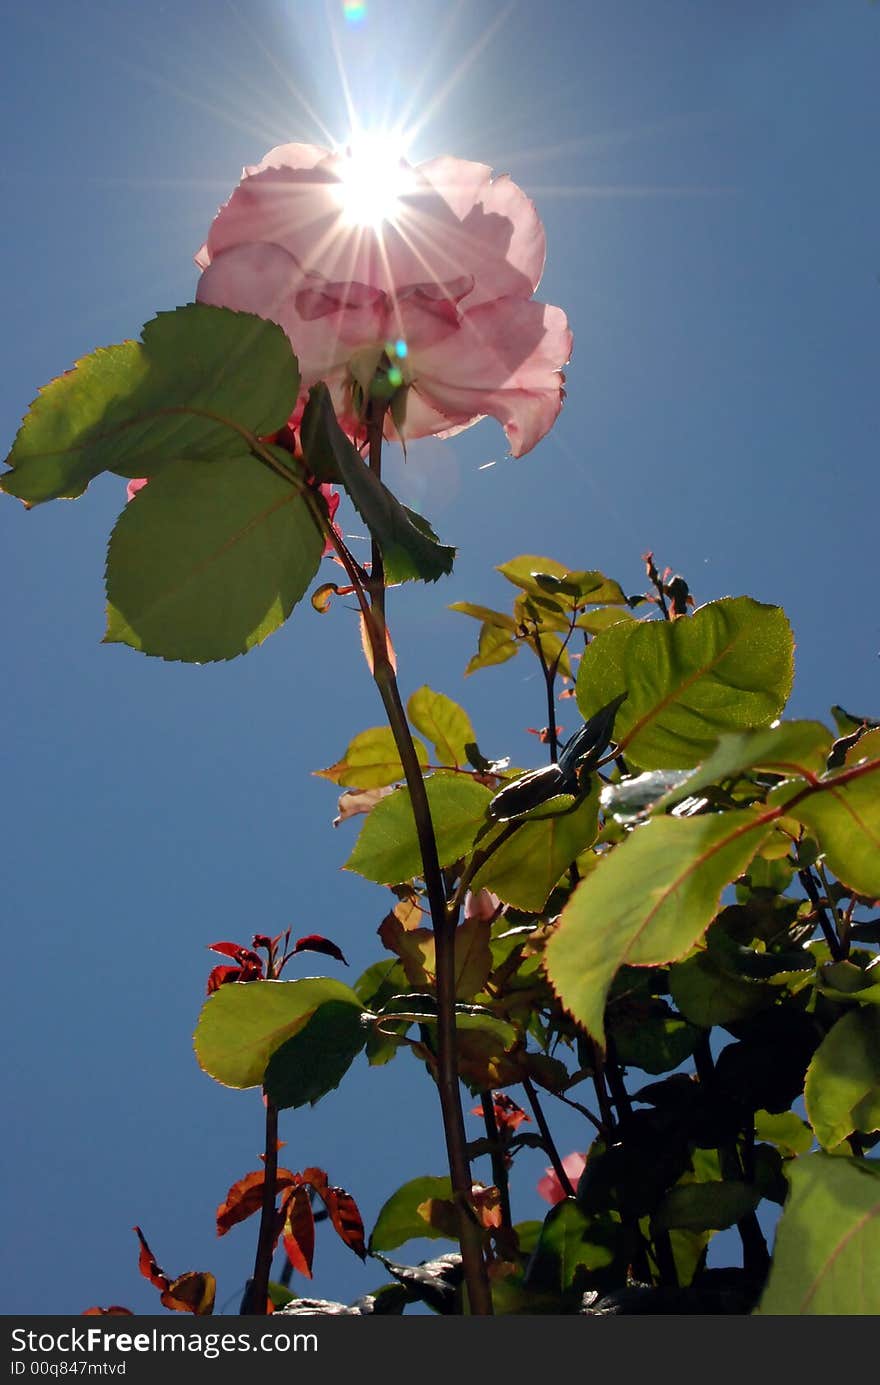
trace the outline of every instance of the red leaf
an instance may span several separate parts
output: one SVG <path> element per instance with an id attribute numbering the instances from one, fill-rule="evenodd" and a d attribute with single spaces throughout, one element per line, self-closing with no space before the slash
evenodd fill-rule
<path id="1" fill-rule="evenodd" d="M 302 1183 L 308 1184 L 318 1192 L 329 1186 L 329 1178 L 325 1171 L 315 1166 L 310 1166 L 296 1176 L 298 1181 Z"/>
<path id="2" fill-rule="evenodd" d="M 294 1188 L 286 1201 L 283 1240 L 284 1247 L 292 1266 L 307 1278 L 311 1278 L 315 1236 L 313 1216 L 309 1192 L 306 1186 L 301 1185 Z"/>
<path id="3" fill-rule="evenodd" d="M 141 1248 L 139 1256 L 139 1269 L 142 1276 L 148 1279 L 154 1286 L 163 1291 L 169 1287 L 170 1281 L 158 1265 L 148 1244 L 139 1227 L 135 1225 L 134 1230 L 140 1242 Z"/>
<path id="4" fill-rule="evenodd" d="M 119 1305 L 112 1305 L 106 1308 L 96 1306 L 83 1311 L 82 1316 L 99 1315 L 124 1315 L 133 1316 L 133 1311 Z"/>
<path id="5" fill-rule="evenodd" d="M 312 951 L 322 953 L 333 957 L 348 966 L 348 964 L 340 948 L 330 940 L 318 934 L 311 934 L 298 939 L 292 951 L 292 955 L 305 951 Z"/>
<path id="6" fill-rule="evenodd" d="M 188 1312 L 201 1316 L 212 1314 L 216 1295 L 216 1279 L 211 1273 L 189 1271 L 175 1279 L 161 1295 L 162 1304 L 173 1311 Z"/>
<path id="7" fill-rule="evenodd" d="M 328 1187 L 315 1189 L 327 1208 L 332 1225 L 340 1237 L 362 1260 L 366 1258 L 366 1248 L 364 1240 L 364 1226 L 357 1206 L 352 1196 L 340 1187 Z"/>
<path id="8" fill-rule="evenodd" d="M 261 1209 L 265 1179 L 265 1169 L 260 1169 L 247 1174 L 231 1186 L 223 1203 L 217 1208 L 216 1219 L 218 1237 L 226 1234 L 232 1226 L 244 1220 Z M 294 1175 L 288 1170 L 278 1169 L 276 1181 L 276 1192 L 294 1185 Z"/>
<path id="9" fill-rule="evenodd" d="M 209 950 L 213 950 L 230 957 L 241 967 L 248 971 L 255 970 L 260 977 L 263 972 L 263 962 L 258 953 L 241 945 L 229 942 L 222 942 L 208 946 Z"/>
<path id="10" fill-rule="evenodd" d="M 235 966 L 218 965 L 212 969 L 209 975 L 206 988 L 208 996 L 213 994 L 221 985 L 238 980 L 243 974 L 242 968 Z"/>

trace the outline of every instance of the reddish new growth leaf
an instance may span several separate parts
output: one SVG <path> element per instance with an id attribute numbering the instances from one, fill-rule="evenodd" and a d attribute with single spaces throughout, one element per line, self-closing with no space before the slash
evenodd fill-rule
<path id="1" fill-rule="evenodd" d="M 504 1134 L 513 1134 L 522 1123 L 531 1121 L 531 1117 L 511 1098 L 503 1092 L 495 1092 L 492 1097 L 492 1106 L 499 1133 Z M 482 1103 L 472 1109 L 472 1114 L 482 1116 L 484 1112 Z"/>
<path id="2" fill-rule="evenodd" d="M 300 1184 L 291 1190 L 285 1199 L 281 1211 L 282 1237 L 285 1250 L 292 1267 L 308 1278 L 312 1278 L 312 1267 L 315 1237 L 314 1221 L 309 1190 L 305 1184 Z"/>
<path id="3" fill-rule="evenodd" d="M 265 1183 L 265 1169 L 259 1169 L 248 1174 L 231 1186 L 223 1203 L 218 1207 L 216 1215 L 217 1235 L 221 1236 L 227 1233 L 232 1227 L 260 1210 L 262 1205 L 263 1191 Z M 297 1176 L 285 1169 L 277 1169 L 276 1193 L 293 1186 Z"/>
<path id="4" fill-rule="evenodd" d="M 293 948 L 291 955 L 295 955 L 301 952 L 310 951 L 321 953 L 332 957 L 346 965 L 348 964 L 340 948 L 330 940 L 318 934 L 311 934 L 298 939 Z"/>
<path id="5" fill-rule="evenodd" d="M 364 1226 L 357 1206 L 352 1196 L 340 1187 L 328 1187 L 317 1190 L 327 1209 L 331 1223 L 339 1236 L 363 1261 L 366 1257 L 366 1248 L 364 1238 Z"/>
<path id="6" fill-rule="evenodd" d="M 106 1308 L 95 1306 L 83 1311 L 82 1316 L 103 1315 L 134 1316 L 132 1310 L 119 1305 L 112 1305 Z"/>
<path id="7" fill-rule="evenodd" d="M 224 941 L 209 945 L 209 949 L 234 959 L 236 966 L 218 966 L 213 968 L 207 982 L 207 994 L 211 995 L 223 984 L 240 981 L 251 981 L 263 978 L 263 962 L 257 953 L 239 944 Z"/>
<path id="8" fill-rule="evenodd" d="M 211 1273 L 188 1271 L 172 1281 L 160 1268 L 140 1228 L 135 1225 L 134 1229 L 140 1242 L 139 1269 L 142 1275 L 161 1291 L 160 1302 L 172 1311 L 188 1312 L 198 1315 L 210 1315 L 213 1311 L 216 1288 L 215 1278 Z"/>
<path id="9" fill-rule="evenodd" d="M 546 726 L 541 728 L 526 727 L 526 731 L 538 737 L 539 741 L 543 744 L 549 743 L 550 739 L 550 728 Z M 564 730 L 564 726 L 558 725 L 555 728 L 555 733 L 558 738 Z"/>

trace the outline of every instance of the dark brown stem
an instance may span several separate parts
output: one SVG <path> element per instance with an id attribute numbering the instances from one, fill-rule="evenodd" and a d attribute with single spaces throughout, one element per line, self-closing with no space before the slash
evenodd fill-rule
<path id="1" fill-rule="evenodd" d="M 555 719 L 555 680 L 558 667 L 558 659 L 549 665 L 544 654 L 539 634 L 536 630 L 535 641 L 535 647 L 544 676 L 548 721 L 547 726 L 549 750 L 551 763 L 557 763 L 559 750 Z"/>
<path id="2" fill-rule="evenodd" d="M 530 1079 L 527 1077 L 523 1079 L 523 1086 L 532 1109 L 537 1124 L 542 1137 L 543 1145 L 566 1197 L 574 1197 L 576 1191 L 565 1169 L 554 1142 L 548 1125 L 534 1087 Z"/>
<path id="3" fill-rule="evenodd" d="M 743 1249 L 743 1269 L 758 1279 L 763 1279 L 769 1265 L 770 1259 L 766 1241 L 755 1212 L 750 1212 L 736 1223 Z M 730 1177 L 748 1182 L 753 1180 L 753 1158 L 754 1124 L 753 1119 L 745 1132 L 746 1149 L 745 1158 L 741 1161 L 735 1145 L 731 1143 L 719 1147 L 718 1153 L 722 1168 L 722 1177 Z M 694 1056 L 695 1064 L 700 1083 L 706 1088 L 712 1083 L 714 1076 L 714 1061 L 712 1057 L 708 1031 L 699 1040 Z"/>
<path id="4" fill-rule="evenodd" d="M 367 626 L 373 654 L 373 674 L 401 761 L 413 811 L 430 914 L 435 937 L 437 1005 L 438 1009 L 436 1074 L 450 1175 L 458 1215 L 460 1247 L 470 1314 L 492 1315 L 492 1301 L 483 1249 L 483 1234 L 472 1207 L 472 1182 L 458 1073 L 456 1022 L 455 938 L 458 908 L 449 909 L 425 784 L 389 655 L 385 619 L 384 569 L 379 545 L 374 541 L 369 586 L 371 605 Z M 385 407 L 373 408 L 368 418 L 369 460 L 373 473 L 380 477 L 382 433 Z"/>
<path id="5" fill-rule="evenodd" d="M 600 1119 L 593 1114 L 587 1107 L 562 1093 L 558 1092 L 550 1093 L 557 1099 L 583 1115 L 596 1129 L 600 1134 L 604 1135 L 607 1133 L 605 1127 Z"/>
<path id="6" fill-rule="evenodd" d="M 813 906 L 818 921 L 834 961 L 840 961 L 845 959 L 845 951 L 841 944 L 831 918 L 821 901 L 821 897 L 818 887 L 810 869 L 806 868 L 798 872 L 799 879 Z"/>
<path id="7" fill-rule="evenodd" d="M 509 1190 L 508 1168 L 500 1142 L 500 1136 L 494 1110 L 492 1090 L 485 1090 L 480 1093 L 481 1103 L 486 1134 L 491 1146 L 490 1154 L 492 1169 L 493 1183 L 499 1190 L 503 1228 L 509 1231 L 512 1227 L 512 1220 Z"/>
<path id="8" fill-rule="evenodd" d="M 278 1142 L 278 1109 L 266 1098 L 265 1139 L 265 1167 L 260 1225 L 254 1270 L 250 1289 L 247 1314 L 259 1316 L 266 1315 L 270 1274 L 275 1245 L 277 1226 L 276 1197 Z"/>

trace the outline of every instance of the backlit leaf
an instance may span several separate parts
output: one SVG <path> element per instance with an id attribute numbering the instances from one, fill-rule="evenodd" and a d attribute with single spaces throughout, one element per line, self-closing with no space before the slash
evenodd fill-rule
<path id="1" fill-rule="evenodd" d="M 708 603 L 687 620 L 619 623 L 595 638 L 583 654 L 577 680 L 578 705 L 585 720 L 623 691 L 630 693 L 617 716 L 614 734 L 628 758 L 643 769 L 691 767 L 708 757 L 723 733 L 766 726 L 781 712 L 791 688 L 793 668 L 793 636 L 782 609 L 739 597 Z"/>
<path id="2" fill-rule="evenodd" d="M 717 910 L 723 888 L 744 869 L 769 830 L 766 822 L 746 810 L 717 815 L 654 819 L 615 848 L 575 890 L 563 910 L 558 927 L 549 940 L 545 956 L 548 975 L 564 1007 L 600 1042 L 604 1042 L 603 1014 L 609 986 L 621 964 L 656 966 L 683 956 L 704 932 Z"/>
<path id="3" fill-rule="evenodd" d="M 818 840 L 828 866 L 839 878 L 858 892 L 873 898 L 880 898 L 880 759 L 869 761 L 823 779 L 819 788 L 808 794 L 799 794 L 796 801 L 788 802 L 797 792 L 796 786 L 782 785 L 772 796 L 770 801 L 803 824 Z"/>
<path id="4" fill-rule="evenodd" d="M 165 468 L 124 508 L 111 535 L 107 565 L 108 620 L 105 642 L 124 642 L 137 650 L 167 659 L 200 662 L 230 659 L 255 647 L 282 624 L 305 593 L 320 561 L 324 539 L 303 492 L 245 453 L 214 462 L 181 460 Z"/>
<path id="5" fill-rule="evenodd" d="M 597 780 L 587 798 L 575 808 L 570 806 L 575 801 L 564 796 L 552 800 L 536 811 L 536 815 L 523 821 L 477 873 L 472 883 L 472 889 L 488 888 L 505 902 L 523 910 L 540 911 L 557 883 L 577 856 L 596 839 L 599 785 Z M 548 812 L 554 803 L 568 806 L 570 811 Z"/>
<path id="6" fill-rule="evenodd" d="M 261 1168 L 246 1175 L 231 1186 L 223 1203 L 217 1208 L 216 1223 L 218 1236 L 224 1235 L 235 1225 L 261 1210 L 265 1180 L 265 1169 Z M 294 1175 L 285 1169 L 278 1169 L 276 1181 L 276 1192 L 294 1185 Z"/>
<path id="7" fill-rule="evenodd" d="M 387 727 L 375 727 L 358 734 L 349 744 L 341 759 L 326 769 L 314 772 L 319 776 L 337 784 L 359 789 L 367 789 L 386 786 L 401 781 L 404 777 L 404 773 L 392 731 Z M 414 742 L 419 765 L 425 767 L 428 763 L 427 749 L 417 738 Z"/>
<path id="8" fill-rule="evenodd" d="M 377 883 L 392 885 L 420 876 L 423 867 L 408 789 L 401 788 L 379 802 L 372 810 L 362 828 L 354 849 L 345 867 Z M 492 792 L 466 775 L 440 772 L 426 779 L 426 790 L 433 822 L 441 866 L 446 866 L 467 853 L 484 818 Z"/>
<path id="9" fill-rule="evenodd" d="M 318 1006 L 298 1031 L 274 1051 L 265 1070 L 263 1081 L 268 1098 L 280 1109 L 295 1108 L 314 1102 L 338 1086 L 351 1064 L 366 1042 L 367 1030 L 361 1023 L 361 1008 L 350 1001 L 331 999 Z"/>
<path id="10" fill-rule="evenodd" d="M 478 652 L 469 661 L 465 669 L 466 676 L 480 669 L 501 664 L 513 658 L 519 651 L 520 646 L 515 637 L 511 632 L 494 624 L 484 624 L 481 628 L 478 641 Z"/>
<path id="11" fill-rule="evenodd" d="M 769 1279 L 757 1311 L 762 1315 L 877 1315 L 880 1311 L 880 1278 L 873 1270 L 880 1261 L 880 1168 L 867 1161 L 816 1154 L 792 1160 L 784 1167 L 792 1187 L 778 1227 Z"/>
<path id="12" fill-rule="evenodd" d="M 223 986 L 204 1003 L 194 1036 L 196 1055 L 201 1067 L 218 1082 L 231 1087 L 244 1088 L 261 1085 L 270 1057 L 289 1039 L 303 1028 L 319 1006 L 329 1001 L 339 1001 L 361 1011 L 362 1007 L 355 993 L 343 983 L 333 978 L 319 977 L 288 981 L 261 981 Z"/>
<path id="13" fill-rule="evenodd" d="M 181 458 L 208 461 L 229 460 L 247 449 L 247 435 L 264 438 L 283 427 L 295 407 L 299 384 L 298 367 L 289 342 L 281 327 L 253 315 L 200 304 L 191 304 L 158 315 L 143 328 L 141 342 L 129 341 L 94 352 L 41 390 L 18 434 L 7 462 L 15 469 L 0 481 L 1 488 L 30 504 L 82 494 L 91 479 L 106 469 L 131 478 L 150 476 Z"/>
<path id="14" fill-rule="evenodd" d="M 444 1233 L 431 1226 L 418 1209 L 434 1200 L 448 1200 L 453 1196 L 449 1177 L 424 1176 L 405 1183 L 385 1202 L 380 1211 L 369 1242 L 370 1252 L 394 1249 L 412 1238 L 444 1238 Z"/>
<path id="15" fill-rule="evenodd" d="M 807 1114 L 820 1144 L 829 1151 L 854 1131 L 870 1133 L 880 1128 L 880 1010 L 872 1005 L 851 1009 L 836 1022 L 816 1050 L 807 1072 L 804 1092 Z"/>
<path id="16" fill-rule="evenodd" d="M 453 767 L 467 764 L 465 746 L 476 742 L 476 736 L 470 719 L 464 709 L 445 695 L 424 686 L 412 694 L 407 703 L 407 714 L 411 724 L 433 744 L 438 764 Z"/>
<path id="17" fill-rule="evenodd" d="M 549 577 L 559 584 L 556 590 L 581 604 L 626 603 L 626 597 L 618 583 L 594 570 L 571 570 L 553 559 L 531 555 L 522 555 L 496 567 L 498 571 L 509 581 L 530 595 L 535 596 L 546 595 L 553 586 L 540 579 Z"/>

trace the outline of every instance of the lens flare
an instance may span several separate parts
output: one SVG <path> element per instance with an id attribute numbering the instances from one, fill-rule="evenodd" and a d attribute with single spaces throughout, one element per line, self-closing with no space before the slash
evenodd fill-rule
<path id="1" fill-rule="evenodd" d="M 346 22 L 353 25 L 359 24 L 366 18 L 367 6 L 364 0 L 343 0 L 343 16 Z"/>
<path id="2" fill-rule="evenodd" d="M 384 221 L 394 222 L 400 199 L 412 187 L 412 173 L 403 160 L 405 144 L 397 133 L 358 132 L 343 149 L 343 162 L 340 172 L 340 202 L 345 221 L 352 226 L 366 226 L 378 229 Z"/>

